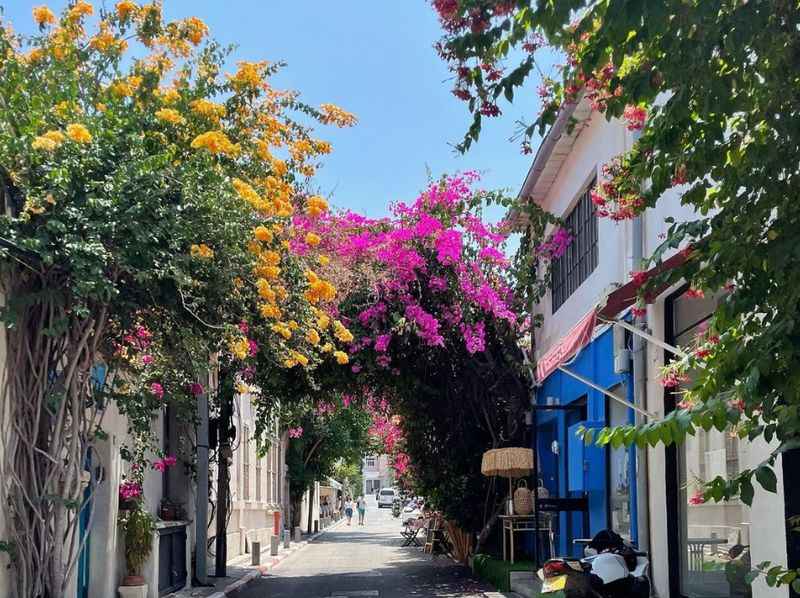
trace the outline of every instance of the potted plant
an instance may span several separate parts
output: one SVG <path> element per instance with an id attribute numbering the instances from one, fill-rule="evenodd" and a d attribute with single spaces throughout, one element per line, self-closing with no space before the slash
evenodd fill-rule
<path id="1" fill-rule="evenodd" d="M 132 480 L 127 480 L 119 485 L 119 511 L 130 511 L 136 509 L 142 498 L 142 488 L 140 483 Z"/>
<path id="2" fill-rule="evenodd" d="M 154 518 L 142 508 L 138 502 L 135 508 L 126 513 L 122 521 L 125 541 L 125 556 L 127 568 L 127 574 L 123 579 L 121 585 L 118 589 L 121 598 L 146 598 L 148 587 L 142 574 L 142 567 L 150 555 L 152 549 L 153 535 L 155 528 Z"/>
<path id="3" fill-rule="evenodd" d="M 177 521 L 182 519 L 184 515 L 184 510 L 182 504 L 174 501 L 168 498 L 164 498 L 161 502 L 159 517 L 164 521 Z"/>

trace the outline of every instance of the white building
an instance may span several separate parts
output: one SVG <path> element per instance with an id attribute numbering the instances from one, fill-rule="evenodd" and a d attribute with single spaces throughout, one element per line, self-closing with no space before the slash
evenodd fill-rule
<path id="1" fill-rule="evenodd" d="M 371 455 L 364 457 L 362 465 L 363 481 L 363 494 L 367 496 L 376 494 L 379 489 L 390 487 L 394 484 L 394 475 L 390 463 L 390 459 L 388 455 L 382 454 L 380 455 Z"/>
<path id="2" fill-rule="evenodd" d="M 740 595 L 723 572 L 728 550 L 735 544 L 750 545 L 752 564 L 764 561 L 786 565 L 788 548 L 781 462 L 777 463 L 778 491 L 774 495 L 757 486 L 752 509 L 737 500 L 718 504 L 690 504 L 698 480 L 726 477 L 759 463 L 773 447 L 761 441 L 749 443 L 718 432 L 700 432 L 682 445 L 639 450 L 583 448 L 573 438 L 577 426 L 598 427 L 635 421 L 633 410 L 603 394 L 612 393 L 659 417 L 675 407 L 676 395 L 659 385 L 660 367 L 664 364 L 665 349 L 644 341 L 619 326 L 583 318 L 606 302 L 610 290 L 630 282 L 630 272 L 639 269 L 639 257 L 648 257 L 661 242 L 667 215 L 680 221 L 692 218 L 694 213 L 680 203 L 673 189 L 637 221 L 616 222 L 595 215 L 587 192 L 601 176 L 601 166 L 630 148 L 634 138 L 621 120 L 608 121 L 585 101 L 566 106 L 540 147 L 520 193 L 566 221 L 574 238 L 565 255 L 554 264 L 554 277 L 549 294 L 536 308 L 544 323 L 536 333 L 535 350 L 542 372 L 537 395 L 538 451 L 542 482 L 554 497 L 585 497 L 586 515 L 563 513 L 554 518 L 558 550 L 573 550 L 572 540 L 612 526 L 651 553 L 652 577 L 658 597 L 717 598 Z M 677 346 L 692 342 L 714 309 L 714 300 L 686 297 L 684 284 L 664 290 L 648 308 L 645 323 L 654 336 Z M 789 596 L 788 589 L 769 589 L 761 576 L 753 585 L 753 595 L 759 598 Z M 604 315 L 622 320 L 630 315 L 624 312 Z M 574 373 L 591 382 L 593 387 L 575 378 Z M 571 117 L 576 126 L 570 131 L 566 125 Z"/>
<path id="3" fill-rule="evenodd" d="M 237 430 L 230 473 L 231 513 L 227 528 L 228 560 L 249 552 L 253 541 L 261 542 L 262 550 L 268 550 L 270 539 L 277 527 L 279 535 L 284 527 L 284 518 L 289 500 L 286 485 L 286 474 L 285 457 L 288 441 L 288 435 L 280 436 L 276 426 L 272 432 L 267 453 L 260 456 L 255 436 L 256 424 L 256 414 L 251 394 L 235 396 L 234 422 Z"/>

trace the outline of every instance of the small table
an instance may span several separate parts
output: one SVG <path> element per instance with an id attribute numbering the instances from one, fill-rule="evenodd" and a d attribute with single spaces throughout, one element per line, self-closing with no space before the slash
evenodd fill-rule
<path id="1" fill-rule="evenodd" d="M 514 532 L 534 532 L 534 541 L 539 542 L 539 536 L 542 532 L 546 533 L 549 541 L 551 556 L 554 552 L 554 537 L 551 527 L 542 527 L 536 528 L 536 519 L 534 515 L 500 515 L 503 527 L 503 559 L 507 561 L 507 536 L 510 541 L 508 543 L 510 546 L 510 563 L 514 565 L 515 559 L 515 555 Z M 540 515 L 540 525 L 543 518 Z"/>

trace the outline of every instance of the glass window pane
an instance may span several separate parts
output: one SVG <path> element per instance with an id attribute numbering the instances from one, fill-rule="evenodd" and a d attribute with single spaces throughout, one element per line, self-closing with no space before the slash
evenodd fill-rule
<path id="1" fill-rule="evenodd" d="M 719 503 L 703 503 L 701 495 L 702 484 L 717 477 L 728 479 L 738 474 L 747 462 L 748 444 L 729 431 L 721 432 L 713 429 L 708 432 L 699 429 L 695 436 L 687 436 L 686 441 L 678 447 L 679 471 L 679 524 L 681 547 L 681 592 L 689 598 L 744 598 L 750 596 L 747 585 L 743 583 L 743 576 L 749 566 L 730 570 L 741 574 L 726 575 L 726 565 L 730 560 L 728 553 L 737 544 L 748 545 L 751 520 L 750 508 L 737 499 Z M 675 339 L 681 346 L 692 347 L 697 336 L 703 333 L 707 321 L 715 307 L 715 299 L 694 299 L 683 296 L 674 302 L 674 329 L 681 334 Z"/>
<path id="2" fill-rule="evenodd" d="M 609 446 L 609 504 L 611 528 L 629 541 L 631 540 L 631 493 L 629 472 L 631 451 L 624 447 L 614 449 Z M 608 417 L 610 426 L 621 426 L 630 423 L 629 414 L 630 409 L 616 401 L 608 400 Z M 618 385 L 610 390 L 618 396 L 626 396 L 626 385 Z"/>

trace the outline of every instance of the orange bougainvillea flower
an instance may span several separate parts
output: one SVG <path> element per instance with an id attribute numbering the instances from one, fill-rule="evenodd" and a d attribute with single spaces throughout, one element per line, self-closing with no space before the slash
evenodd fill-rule
<path id="1" fill-rule="evenodd" d="M 92 136 L 87 128 L 81 124 L 69 124 L 66 128 L 66 135 L 75 142 L 84 144 L 92 142 Z"/>
<path id="2" fill-rule="evenodd" d="M 55 24 L 57 20 L 56 16 L 51 9 L 44 5 L 32 8 L 32 13 L 34 20 L 40 27 Z"/>
<path id="3" fill-rule="evenodd" d="M 214 252 L 209 246 L 204 243 L 200 244 L 193 244 L 190 249 L 190 252 L 193 258 L 194 257 L 202 259 L 212 259 L 214 256 Z"/>
<path id="4" fill-rule="evenodd" d="M 228 76 L 231 83 L 237 90 L 256 89 L 263 83 L 263 77 L 262 73 L 268 64 L 266 61 L 258 62 L 239 61 L 238 65 L 238 69 L 236 73 Z"/>
<path id="5" fill-rule="evenodd" d="M 122 0 L 116 4 L 116 11 L 118 16 L 121 21 L 126 21 L 130 16 L 135 14 L 138 10 L 138 6 L 133 2 L 129 0 Z"/>
<path id="6" fill-rule="evenodd" d="M 176 110 L 168 108 L 164 108 L 155 112 L 156 118 L 164 122 L 167 122 L 173 124 L 184 124 L 186 121 L 184 117 Z"/>
<path id="7" fill-rule="evenodd" d="M 82 0 L 78 0 L 68 11 L 67 16 L 71 20 L 76 21 L 81 19 L 85 16 L 91 16 L 94 12 L 93 6 L 89 3 Z"/>
<path id="8" fill-rule="evenodd" d="M 240 150 L 239 145 L 232 143 L 225 133 L 218 131 L 210 131 L 197 136 L 192 142 L 190 146 L 194 149 L 204 149 L 213 155 L 223 155 L 234 156 L 238 154 Z"/>
<path id="9" fill-rule="evenodd" d="M 327 103 L 320 106 L 320 111 L 322 115 L 321 119 L 324 124 L 332 124 L 341 127 L 349 127 L 355 125 L 357 122 L 357 118 L 352 114 L 332 104 Z"/>

